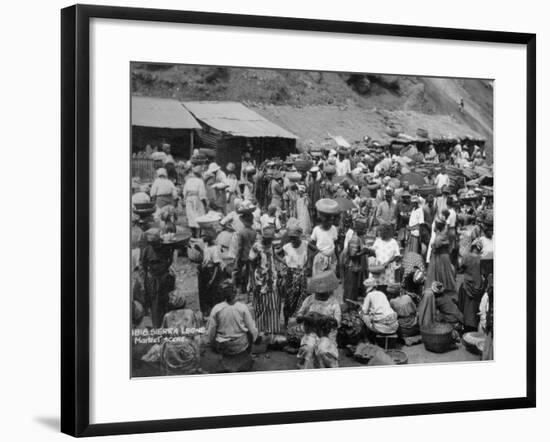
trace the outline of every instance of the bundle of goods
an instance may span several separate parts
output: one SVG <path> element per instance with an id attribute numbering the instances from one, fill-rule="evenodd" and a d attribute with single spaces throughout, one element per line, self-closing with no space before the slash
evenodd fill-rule
<path id="1" fill-rule="evenodd" d="M 477 354 L 481 354 L 482 352 L 485 339 L 485 334 L 480 332 L 468 332 L 463 335 L 462 340 L 464 344 L 466 349 L 472 353 Z"/>
<path id="2" fill-rule="evenodd" d="M 319 200 L 314 204 L 318 212 L 323 214 L 330 215 L 336 215 L 340 213 L 340 206 L 336 200 L 327 198 L 324 198 Z"/>
<path id="3" fill-rule="evenodd" d="M 365 326 L 360 314 L 356 308 L 343 313 L 341 323 L 338 329 L 337 340 L 339 347 L 343 348 L 349 345 L 357 345 L 360 341 L 364 334 L 364 328 Z"/>
<path id="4" fill-rule="evenodd" d="M 429 351 L 437 353 L 443 353 L 448 351 L 454 349 L 453 329 L 452 325 L 445 323 L 433 323 L 432 325 L 421 327 L 422 340 L 426 349 Z"/>
<path id="5" fill-rule="evenodd" d="M 355 348 L 354 358 L 359 362 L 370 366 L 389 365 L 397 365 L 393 358 L 389 355 L 381 348 L 379 346 L 368 343 L 361 343 Z"/>
<path id="6" fill-rule="evenodd" d="M 314 333 L 318 335 L 316 336 L 323 337 L 328 336 L 331 331 L 337 328 L 337 324 L 336 320 L 332 317 L 327 316 L 316 312 L 311 312 L 301 318 L 305 334 L 306 333 Z"/>
<path id="7" fill-rule="evenodd" d="M 301 340 L 305 334 L 302 326 L 299 324 L 287 328 L 286 337 L 287 344 L 292 347 L 298 348 L 300 346 Z"/>

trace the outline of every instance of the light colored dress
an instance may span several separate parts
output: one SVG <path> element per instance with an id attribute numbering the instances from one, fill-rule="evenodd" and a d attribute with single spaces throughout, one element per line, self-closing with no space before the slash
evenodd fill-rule
<path id="1" fill-rule="evenodd" d="M 296 208 L 296 214 L 299 224 L 303 231 L 304 235 L 309 235 L 311 231 L 311 221 L 309 209 L 309 201 L 308 197 L 304 195 L 305 196 L 299 196 L 296 200 L 295 204 Z"/>
<path id="2" fill-rule="evenodd" d="M 371 257 L 370 259 L 369 265 L 376 265 L 384 263 L 388 261 L 392 258 L 400 255 L 400 249 L 397 241 L 393 238 L 387 241 L 377 238 L 372 247 L 375 252 L 376 256 L 373 261 Z M 370 277 L 374 278 L 379 285 L 385 285 L 395 283 L 395 263 L 392 263 L 388 265 L 384 271 L 379 274 L 370 274 Z"/>
<path id="3" fill-rule="evenodd" d="M 336 226 L 331 226 L 329 230 L 325 230 L 320 226 L 315 226 L 311 235 L 311 240 L 316 241 L 316 246 L 319 251 L 314 257 L 313 264 L 312 275 L 314 276 L 322 272 L 332 268 L 334 270 L 336 267 L 335 242 L 338 237 L 338 232 Z"/>
<path id="4" fill-rule="evenodd" d="M 196 177 L 189 177 L 184 184 L 183 192 L 183 196 L 186 208 L 186 213 L 189 227 L 194 228 L 198 228 L 197 218 L 205 214 L 205 210 L 203 202 L 207 197 L 204 181 L 200 178 Z"/>

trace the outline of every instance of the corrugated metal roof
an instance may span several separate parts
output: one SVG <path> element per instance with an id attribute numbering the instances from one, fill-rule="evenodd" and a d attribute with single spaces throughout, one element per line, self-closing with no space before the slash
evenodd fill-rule
<path id="1" fill-rule="evenodd" d="M 201 101 L 197 102 L 183 102 L 183 105 L 193 114 L 195 118 L 203 122 L 216 130 L 236 136 L 251 137 L 271 137 L 292 139 L 296 139 L 297 136 L 271 122 L 262 116 L 251 110 L 239 102 L 218 102 Z"/>
<path id="2" fill-rule="evenodd" d="M 424 114 L 419 112 L 409 111 L 393 111 L 373 110 L 350 106 L 342 107 L 327 105 L 315 105 L 299 107 L 284 105 L 265 105 L 258 108 L 258 112 L 267 118 L 296 133 L 301 138 L 303 147 L 320 146 L 328 142 L 337 145 L 330 133 L 336 133 L 350 143 L 361 141 L 367 136 L 384 144 L 391 143 L 394 138 L 388 134 L 388 123 L 392 123 L 396 132 L 419 138 L 414 136 L 418 128 L 423 128 L 428 131 L 430 139 L 447 138 L 483 138 L 480 134 L 447 115 Z"/>
<path id="3" fill-rule="evenodd" d="M 182 105 L 179 101 L 171 99 L 137 96 L 132 96 L 132 126 L 139 126 L 176 129 L 201 129 L 200 125 L 190 113 Z"/>

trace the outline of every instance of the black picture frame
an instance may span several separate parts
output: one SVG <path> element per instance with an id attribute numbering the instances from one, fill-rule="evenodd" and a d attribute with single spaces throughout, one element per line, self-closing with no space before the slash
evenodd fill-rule
<path id="1" fill-rule="evenodd" d="M 489 410 L 535 407 L 536 403 L 536 160 L 536 34 L 367 23 L 215 13 L 86 5 L 74 5 L 61 11 L 61 215 L 62 224 L 61 261 L 61 431 L 74 436 L 90 436 L 294 423 Z M 91 18 L 149 21 L 289 30 L 455 40 L 478 42 L 508 43 L 526 46 L 527 161 L 527 276 L 526 280 L 527 318 L 526 396 L 501 399 L 412 404 L 402 405 L 270 413 L 93 424 L 89 420 L 90 300 L 89 283 L 90 217 L 89 74 L 89 24 Z"/>

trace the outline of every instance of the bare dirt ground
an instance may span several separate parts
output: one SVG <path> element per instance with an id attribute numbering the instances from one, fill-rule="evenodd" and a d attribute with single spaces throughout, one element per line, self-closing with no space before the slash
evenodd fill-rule
<path id="1" fill-rule="evenodd" d="M 458 344 L 456 349 L 442 354 L 433 353 L 426 350 L 424 344 L 420 343 L 412 346 L 397 345 L 397 347 L 407 355 L 408 364 L 461 362 L 479 361 L 480 357 L 467 351 L 462 344 Z M 254 346 L 254 364 L 253 371 L 263 371 L 292 370 L 296 369 L 296 355 L 281 351 L 265 351 L 265 346 Z M 186 307 L 196 311 L 199 311 L 198 290 L 195 265 L 184 258 L 179 258 L 177 263 L 178 275 L 176 286 L 189 294 Z M 148 345 L 133 345 L 132 375 L 136 377 L 157 376 L 162 375 L 159 364 L 143 362 L 139 359 L 152 346 Z M 220 369 L 220 356 L 214 352 L 208 345 L 202 345 L 201 368 L 205 373 L 217 373 Z M 347 355 L 344 349 L 339 349 L 340 355 L 339 361 L 340 367 L 359 367 L 363 365 Z M 151 322 L 149 317 L 145 317 L 140 327 L 151 327 Z M 341 302 L 342 298 L 342 286 L 340 286 L 335 294 Z"/>

